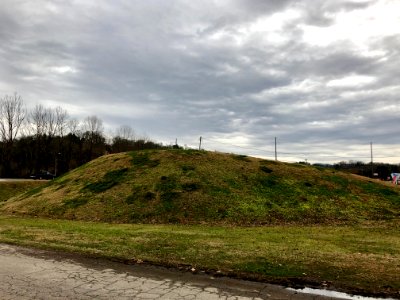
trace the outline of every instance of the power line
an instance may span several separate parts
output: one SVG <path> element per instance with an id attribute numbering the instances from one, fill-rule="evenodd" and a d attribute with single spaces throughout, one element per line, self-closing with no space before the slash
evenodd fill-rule
<path id="1" fill-rule="evenodd" d="M 227 145 L 244 149 L 249 150 L 254 150 L 269 153 L 273 154 L 275 152 L 271 151 L 268 151 L 264 149 L 255 148 L 251 147 L 248 147 L 236 145 L 230 143 L 222 142 L 207 138 L 208 139 L 205 139 L 203 136 L 203 140 L 206 140 L 213 142 L 221 144 Z"/>
<path id="2" fill-rule="evenodd" d="M 370 156 L 364 155 L 350 156 L 330 155 L 318 153 L 313 152 L 313 153 L 307 152 L 309 153 L 301 152 L 279 152 L 279 156 L 289 157 L 287 156 L 303 157 L 305 156 L 314 158 L 314 160 L 319 159 L 340 159 L 344 160 L 345 159 L 349 160 L 358 159 L 365 159 L 370 158 Z M 276 143 L 275 146 L 275 151 L 271 151 L 263 149 L 245 146 L 237 145 L 231 143 L 218 141 L 213 139 L 201 137 L 204 142 L 205 140 L 220 144 L 243 149 L 247 150 L 251 150 L 258 151 L 272 156 L 274 155 L 277 159 Z M 373 156 L 376 158 L 382 159 L 389 158 L 400 158 L 400 156 Z"/>

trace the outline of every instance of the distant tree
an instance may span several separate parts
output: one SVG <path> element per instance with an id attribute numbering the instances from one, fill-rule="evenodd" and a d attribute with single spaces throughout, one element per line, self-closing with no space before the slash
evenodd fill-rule
<path id="1" fill-rule="evenodd" d="M 137 137 L 134 130 L 129 126 L 120 126 L 116 131 L 115 137 L 111 140 L 107 141 L 103 133 L 103 121 L 96 116 L 89 116 L 81 122 L 75 119 L 69 119 L 67 111 L 60 107 L 48 108 L 39 104 L 28 112 L 24 109 L 22 98 L 16 94 L 12 96 L 6 96 L 0 100 L 0 176 L 12 176 L 25 177 L 42 170 L 55 172 L 59 175 L 83 164 L 108 152 L 115 152 L 164 148 L 162 144 L 155 143 L 147 137 Z"/>
<path id="2" fill-rule="evenodd" d="M 51 115 L 49 118 L 49 110 L 42 105 L 38 104 L 30 111 L 29 118 L 30 131 L 34 138 L 35 144 L 34 155 L 35 159 L 34 160 L 35 163 L 34 172 L 38 172 L 42 169 L 46 169 L 49 165 L 48 156 L 49 156 L 48 149 L 47 133 L 52 131 L 52 124 Z"/>
<path id="3" fill-rule="evenodd" d="M 74 135 L 78 136 L 80 135 L 79 122 L 77 119 L 69 119 L 67 122 L 67 127 L 69 131 L 69 133 Z"/>
<path id="4" fill-rule="evenodd" d="M 111 150 L 114 153 L 124 152 L 134 150 L 135 146 L 135 141 L 122 138 L 118 136 L 117 136 L 112 139 Z"/>
<path id="5" fill-rule="evenodd" d="M 86 162 L 86 160 L 83 156 L 83 145 L 84 139 L 79 136 L 78 135 L 73 133 L 69 133 L 63 138 L 65 143 L 65 146 L 62 155 L 63 153 L 65 171 L 73 169 L 77 167 Z"/>
<path id="6" fill-rule="evenodd" d="M 91 160 L 95 158 L 104 154 L 106 149 L 105 139 L 103 135 L 103 129 L 102 120 L 95 116 L 88 116 L 84 121 L 82 126 L 83 132 L 83 140 L 84 138 L 83 150 L 87 161 Z"/>
<path id="7" fill-rule="evenodd" d="M 344 161 L 334 164 L 334 168 L 338 170 L 344 171 L 368 177 L 372 176 L 371 175 L 371 164 L 369 163 L 367 164 L 361 161 L 351 161 L 347 162 Z M 400 171 L 400 166 L 386 163 L 381 163 L 378 162 L 374 163 L 375 169 L 374 173 L 378 173 L 378 178 L 385 180 L 389 177 L 391 173 Z"/>
<path id="8" fill-rule="evenodd" d="M 30 133 L 34 135 L 35 139 L 35 164 L 36 162 L 35 170 L 36 172 L 42 169 L 55 171 L 56 167 L 59 163 L 64 134 L 65 136 L 68 120 L 68 112 L 60 107 L 52 108 L 47 108 L 40 104 L 37 104 L 29 114 Z"/>
<path id="9" fill-rule="evenodd" d="M 54 111 L 55 112 L 56 128 L 56 132 L 60 137 L 64 137 L 66 130 L 68 126 L 68 112 L 62 108 L 60 107 L 56 107 Z"/>
<path id="10" fill-rule="evenodd" d="M 25 119 L 26 113 L 23 103 L 22 97 L 16 93 L 12 96 L 7 95 L 2 99 L 0 101 L 0 137 L 3 142 L 12 144 L 17 136 L 22 125 Z"/>
<path id="11" fill-rule="evenodd" d="M 39 104 L 37 104 L 30 113 L 29 118 L 29 123 L 31 128 L 31 132 L 38 138 L 45 135 L 47 133 L 49 125 L 48 122 L 48 111 L 43 105 Z"/>
<path id="12" fill-rule="evenodd" d="M 126 125 L 121 125 L 116 131 L 116 136 L 121 138 L 122 139 L 131 140 L 129 141 L 134 141 L 135 137 L 135 132 L 130 126 Z"/>
<path id="13" fill-rule="evenodd" d="M 157 149 L 168 148 L 162 145 L 162 144 L 151 141 L 149 138 L 145 138 L 147 139 L 139 139 L 134 142 L 134 149 L 132 150 L 138 150 L 153 149 Z"/>
<path id="14" fill-rule="evenodd" d="M 113 137 L 111 145 L 111 150 L 113 153 L 124 152 L 134 150 L 135 138 L 135 133 L 133 129 L 129 126 L 125 125 L 121 125 L 116 131 L 116 135 Z"/>
<path id="15" fill-rule="evenodd" d="M 36 141 L 35 136 L 23 136 L 16 140 L 14 148 L 13 155 L 14 160 L 13 163 L 15 171 L 15 176 L 20 177 L 27 177 L 35 172 L 36 162 Z"/>
<path id="16" fill-rule="evenodd" d="M 104 129 L 102 120 L 97 117 L 98 116 L 92 115 L 94 116 L 90 116 L 86 117 L 84 121 L 82 126 L 83 132 L 95 133 L 102 134 L 102 133 Z"/>
<path id="17" fill-rule="evenodd" d="M 66 131 L 68 120 L 68 115 L 67 111 L 62 108 L 58 106 L 53 110 L 55 118 L 55 138 L 51 141 L 53 145 L 51 151 L 53 155 L 53 158 L 55 162 L 54 167 L 55 168 L 54 172 L 56 175 L 62 173 L 66 168 L 64 145 L 65 143 L 64 138 Z"/>
<path id="18" fill-rule="evenodd" d="M 22 97 L 15 93 L 11 96 L 6 95 L 3 99 L 0 100 L 0 139 L 2 142 L 2 157 L 1 162 L 3 167 L 2 172 L 2 176 L 9 176 L 13 175 L 11 165 L 14 142 L 18 135 L 22 125 L 25 119 L 26 113 L 23 103 Z"/>

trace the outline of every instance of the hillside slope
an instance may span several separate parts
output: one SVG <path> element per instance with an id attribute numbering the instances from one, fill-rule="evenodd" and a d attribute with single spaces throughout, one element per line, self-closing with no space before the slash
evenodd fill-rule
<path id="1" fill-rule="evenodd" d="M 33 181 L 29 180 L 14 180 L 16 181 L 11 180 L 9 181 L 0 181 L 0 203 L 7 200 L 12 197 L 19 194 L 23 193 L 29 190 L 44 184 L 45 181 L 37 180 Z"/>
<path id="2" fill-rule="evenodd" d="M 106 155 L 87 164 L 45 185 L 8 200 L 1 208 L 1 212 L 46 217 L 110 222 L 133 223 L 218 223 L 247 225 L 297 223 L 305 224 L 322 223 L 350 223 L 368 220 L 380 220 L 400 218 L 400 189 L 387 186 L 328 169 L 323 169 L 295 164 L 289 164 L 229 154 L 189 150 L 157 150 Z"/>

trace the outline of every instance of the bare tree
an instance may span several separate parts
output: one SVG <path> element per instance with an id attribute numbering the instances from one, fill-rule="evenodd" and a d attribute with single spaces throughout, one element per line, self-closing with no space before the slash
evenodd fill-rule
<path id="1" fill-rule="evenodd" d="M 69 132 L 70 133 L 74 135 L 80 135 L 79 122 L 77 119 L 73 118 L 74 119 L 69 119 L 67 123 L 67 127 Z"/>
<path id="2" fill-rule="evenodd" d="M 11 164 L 14 141 L 18 135 L 25 118 L 26 112 L 23 103 L 22 97 L 16 93 L 12 96 L 5 95 L 3 99 L 0 99 L 0 141 L 3 141 L 2 154 L 0 158 L 2 163 L 3 169 L 1 169 L 2 175 L 8 176 L 12 176 L 12 169 Z"/>
<path id="3" fill-rule="evenodd" d="M 49 155 L 46 152 L 48 144 L 48 139 L 45 137 L 48 132 L 49 125 L 48 118 L 48 110 L 42 104 L 37 104 L 30 113 L 29 117 L 29 121 L 32 132 L 35 137 L 35 141 L 34 158 L 35 164 L 34 168 L 37 173 L 41 168 L 47 169 L 48 165 L 47 156 Z"/>
<path id="4" fill-rule="evenodd" d="M 12 96 L 7 95 L 2 99 L 0 101 L 0 137 L 2 141 L 8 144 L 12 144 L 17 136 L 25 118 L 26 112 L 23 103 L 22 97 L 16 93 Z"/>
<path id="5" fill-rule="evenodd" d="M 31 112 L 29 117 L 29 121 L 32 127 L 34 134 L 38 137 L 45 135 L 47 133 L 48 123 L 48 110 L 42 105 L 40 104 L 35 106 L 33 110 Z"/>
<path id="6" fill-rule="evenodd" d="M 65 133 L 67 126 L 68 119 L 68 115 L 67 111 L 60 107 L 56 107 L 55 109 L 56 121 L 56 133 L 61 137 L 63 137 Z"/>
<path id="7" fill-rule="evenodd" d="M 53 137 L 57 135 L 63 137 L 67 126 L 67 111 L 58 106 L 54 109 L 50 108 L 45 108 L 43 105 L 39 104 L 31 111 L 29 120 L 34 133 L 37 136 L 42 136 L 46 135 L 49 137 Z"/>
<path id="8" fill-rule="evenodd" d="M 98 116 L 92 115 L 94 116 L 89 116 L 86 118 L 85 119 L 83 123 L 82 128 L 84 132 L 93 133 L 91 134 L 96 133 L 100 134 L 104 131 L 103 130 L 102 120 L 97 117 Z"/>
<path id="9" fill-rule="evenodd" d="M 56 114 L 54 110 L 50 108 L 46 108 L 45 111 L 46 112 L 45 114 L 47 126 L 46 129 L 47 129 L 46 134 L 47 132 L 48 137 L 53 137 L 55 136 L 57 131 L 57 127 Z"/>
<path id="10" fill-rule="evenodd" d="M 116 131 L 116 137 L 118 137 L 122 139 L 129 140 L 131 141 L 135 139 L 135 132 L 130 126 L 126 125 L 121 125 Z"/>
<path id="11" fill-rule="evenodd" d="M 133 129 L 129 126 L 125 125 L 121 125 L 116 131 L 115 135 L 112 139 L 111 146 L 111 150 L 115 153 L 119 152 L 130 151 L 134 149 L 135 139 L 135 133 Z"/>
<path id="12" fill-rule="evenodd" d="M 84 146 L 84 151 L 86 154 L 86 159 L 89 160 L 104 154 L 105 150 L 105 139 L 103 135 L 103 129 L 102 120 L 95 116 L 88 116 L 84 121 L 82 125 L 83 132 Z"/>

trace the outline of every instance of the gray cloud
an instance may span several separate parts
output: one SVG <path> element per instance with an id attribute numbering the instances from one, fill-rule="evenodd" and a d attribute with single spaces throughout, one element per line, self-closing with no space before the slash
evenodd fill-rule
<path id="1" fill-rule="evenodd" d="M 377 1 L 366 1 L 362 2 L 356 1 L 349 1 L 343 0 L 339 1 L 331 0 L 319 0 L 313 2 L 311 6 L 309 2 L 303 1 L 299 3 L 303 8 L 305 18 L 304 23 L 317 26 L 327 26 L 332 25 L 335 21 L 335 14 L 342 12 L 350 11 L 360 9 L 364 9 L 370 6 Z"/>
<path id="2" fill-rule="evenodd" d="M 310 30 L 329 30 L 340 24 L 337 16 L 355 13 L 361 16 L 376 5 L 392 5 L 385 1 L 341 1 L 319 0 L 311 5 L 306 1 L 182 1 L 64 1 L 6 1 L 0 10 L 0 93 L 4 95 L 16 91 L 20 93 L 29 107 L 39 103 L 64 106 L 74 116 L 81 118 L 87 115 L 97 114 L 110 128 L 127 123 L 137 130 L 165 142 L 173 141 L 177 136 L 182 143 L 194 145 L 200 135 L 215 141 L 208 146 L 223 151 L 243 151 L 260 148 L 256 155 L 270 155 L 272 137 L 278 136 L 289 154 L 299 152 L 308 146 L 316 161 L 325 159 L 322 154 L 329 152 L 332 162 L 337 148 L 337 159 L 341 160 L 343 155 L 358 155 L 353 147 L 374 141 L 388 147 L 399 144 L 393 137 L 399 134 L 394 124 L 400 111 L 398 97 L 400 72 L 398 67 L 400 42 L 398 31 L 386 33 L 372 33 L 365 41 L 339 32 L 323 45 L 320 40 L 327 37 L 323 35 L 314 37 L 315 44 L 309 41 Z M 299 159 L 296 155 L 288 156 L 288 160 Z M 375 15 L 376 19 L 386 17 Z"/>

